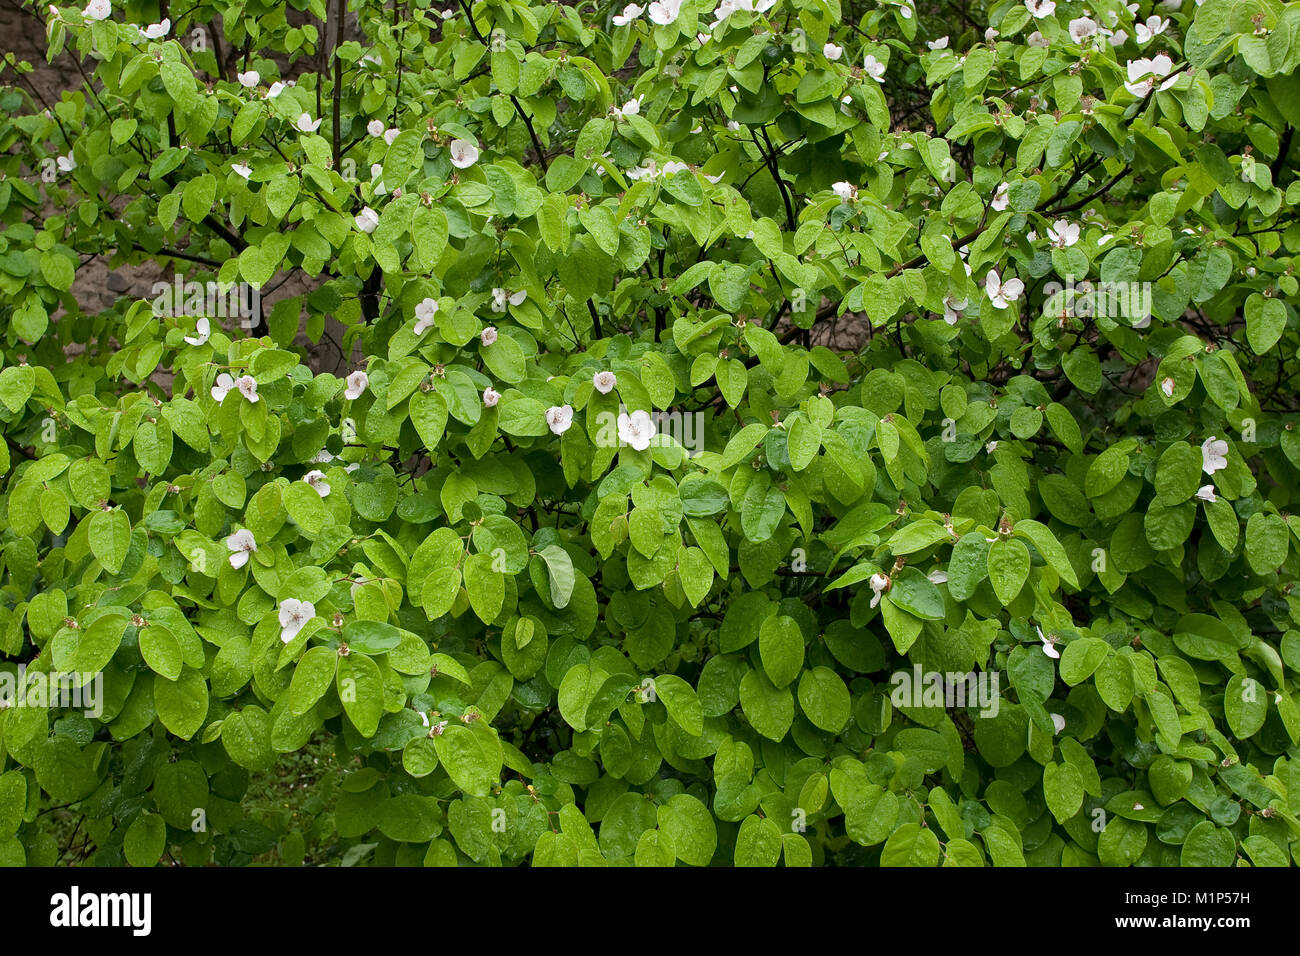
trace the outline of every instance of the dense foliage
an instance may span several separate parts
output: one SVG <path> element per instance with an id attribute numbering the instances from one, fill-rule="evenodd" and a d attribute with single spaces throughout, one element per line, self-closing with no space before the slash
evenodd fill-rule
<path id="1" fill-rule="evenodd" d="M 51 47 L 85 72 L 57 102 L 41 103 L 11 55 L 0 90 L 0 428 L 3 675 L 103 688 L 98 706 L 10 704 L 0 717 L 0 860 L 51 864 L 62 854 L 45 811 L 70 807 L 93 863 L 299 861 L 308 842 L 347 864 L 1288 865 L 1300 844 L 1300 555 L 1296 177 L 1300 4 L 1258 0 L 920 3 L 909 0 L 655 0 L 646 7 L 494 0 L 455 5 L 202 0 L 184 10 L 92 0 L 86 8 L 38 7 Z M 302 814 L 253 821 L 240 806 L 251 780 L 325 735 L 348 772 Z M 83 309 L 72 284 L 91 256 L 176 272 L 154 297 Z M 329 321 L 342 324 L 350 367 L 314 375 L 307 360 Z M 286 274 L 307 280 L 302 295 L 259 303 Z"/>

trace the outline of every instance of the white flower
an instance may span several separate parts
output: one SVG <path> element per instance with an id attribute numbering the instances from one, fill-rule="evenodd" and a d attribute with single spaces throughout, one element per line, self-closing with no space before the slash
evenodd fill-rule
<path id="1" fill-rule="evenodd" d="M 661 175 L 666 176 L 670 176 L 680 172 L 684 172 L 690 169 L 684 162 L 674 160 L 670 160 L 664 164 L 661 170 Z"/>
<path id="2" fill-rule="evenodd" d="M 435 317 L 439 307 L 437 301 L 431 297 L 426 297 L 414 309 L 417 320 L 414 331 L 416 335 L 423 335 L 428 329 L 434 325 Z"/>
<path id="3" fill-rule="evenodd" d="M 1042 643 L 1042 649 L 1044 654 L 1053 659 L 1059 659 L 1060 653 L 1055 647 L 1056 637 L 1049 637 L 1044 634 L 1040 627 L 1036 627 L 1037 633 L 1039 638 Z"/>
<path id="4" fill-rule="evenodd" d="M 905 3 L 900 6 L 899 12 L 903 19 L 912 19 L 914 11 L 910 5 Z"/>
<path id="5" fill-rule="evenodd" d="M 477 162 L 479 158 L 479 151 L 475 145 L 467 140 L 461 139 L 453 139 L 449 147 L 451 164 L 456 168 L 461 169 L 467 168 Z"/>
<path id="6" fill-rule="evenodd" d="M 514 292 L 508 292 L 504 289 L 499 287 L 492 290 L 493 302 L 493 311 L 505 312 L 507 304 L 517 306 L 523 303 L 527 297 L 527 290 L 518 290 Z"/>
<path id="7" fill-rule="evenodd" d="M 211 395 L 214 401 L 218 403 L 223 403 L 227 394 L 235 388 L 235 379 L 228 373 L 223 372 L 219 374 L 214 385 L 211 387 Z"/>
<path id="8" fill-rule="evenodd" d="M 494 326 L 488 326 L 481 331 L 480 336 L 480 342 L 483 347 L 488 347 L 495 343 L 498 339 L 498 329 Z"/>
<path id="9" fill-rule="evenodd" d="M 884 83 L 884 75 L 886 68 L 884 64 L 879 62 L 874 55 L 868 54 L 864 60 L 864 72 L 878 83 Z"/>
<path id="10" fill-rule="evenodd" d="M 635 167 L 627 171 L 627 178 L 636 181 L 652 178 L 657 175 L 659 171 L 656 163 L 653 158 L 649 158 L 643 166 Z"/>
<path id="11" fill-rule="evenodd" d="M 1070 223 L 1066 220 L 1060 219 L 1047 229 L 1048 238 L 1054 247 L 1064 249 L 1077 243 L 1080 233 L 1080 228 L 1078 224 Z"/>
<path id="12" fill-rule="evenodd" d="M 170 32 L 171 22 L 169 18 L 165 18 L 162 22 L 151 24 L 143 29 L 143 35 L 148 39 L 160 39 L 165 36 Z"/>
<path id="13" fill-rule="evenodd" d="M 593 384 L 597 391 L 603 394 L 608 394 L 613 390 L 617 383 L 616 375 L 607 369 L 594 374 L 593 379 Z"/>
<path id="14" fill-rule="evenodd" d="M 999 442 L 996 440 L 992 440 L 986 443 L 985 449 L 987 454 L 993 454 L 997 449 Z M 988 539 L 990 542 L 996 539 Z"/>
<path id="15" fill-rule="evenodd" d="M 1206 474 L 1212 475 L 1218 471 L 1226 469 L 1229 446 L 1227 441 L 1210 436 L 1201 446 L 1203 461 L 1203 469 Z"/>
<path id="16" fill-rule="evenodd" d="M 927 41 L 927 47 L 932 51 L 938 51 L 947 49 L 949 45 L 949 36 L 943 36 L 934 41 Z"/>
<path id="17" fill-rule="evenodd" d="M 990 270 L 986 278 L 985 290 L 993 305 L 997 308 L 1007 308 L 1009 303 L 1018 300 L 1024 291 L 1024 283 L 1017 278 L 1012 278 L 1003 283 L 996 270 Z"/>
<path id="18" fill-rule="evenodd" d="M 619 441 L 638 451 L 644 451 L 649 447 L 651 440 L 656 433 L 656 426 L 649 413 L 643 410 L 636 410 L 629 414 L 620 412 L 617 421 Z"/>
<path id="19" fill-rule="evenodd" d="M 209 340 L 210 334 L 210 320 L 205 317 L 199 317 L 196 322 L 196 334 L 193 336 L 184 336 L 184 341 L 193 346 L 199 346 L 204 344 Z"/>
<path id="20" fill-rule="evenodd" d="M 948 576 L 946 572 L 939 569 L 934 569 L 927 576 L 929 581 L 935 585 L 944 584 L 948 582 Z"/>
<path id="21" fill-rule="evenodd" d="M 944 321 L 950 325 L 955 325 L 969 304 L 967 299 L 963 297 L 959 299 L 951 295 L 944 297 Z"/>
<path id="22" fill-rule="evenodd" d="M 482 398 L 484 406 L 490 408 L 494 407 L 498 404 L 500 397 L 500 393 L 490 386 L 484 390 Z"/>
<path id="23" fill-rule="evenodd" d="M 320 127 L 322 120 L 319 119 L 313 120 L 309 114 L 304 112 L 299 117 L 295 123 L 295 127 L 301 132 L 306 133 L 313 133 Z"/>
<path id="24" fill-rule="evenodd" d="M 1117 48 L 1122 46 L 1128 41 L 1127 31 L 1121 30 L 1109 35 L 1109 41 L 1111 46 Z"/>
<path id="25" fill-rule="evenodd" d="M 1034 46 L 1046 48 L 1050 46 L 1050 41 L 1039 31 L 1035 31 L 1026 38 L 1026 43 L 1030 46 Z"/>
<path id="26" fill-rule="evenodd" d="M 374 119 L 367 126 L 367 131 L 370 136 L 375 137 L 383 136 L 385 129 L 382 120 Z"/>
<path id="27" fill-rule="evenodd" d="M 285 84 L 281 82 L 277 81 L 271 84 L 264 95 L 264 99 L 270 98 L 271 99 L 278 97 L 282 93 L 285 88 Z"/>
<path id="28" fill-rule="evenodd" d="M 331 462 L 334 458 L 334 457 L 327 449 L 323 448 L 308 461 L 312 463 L 322 464 Z"/>
<path id="29" fill-rule="evenodd" d="M 82 16 L 87 20 L 94 21 L 101 21 L 107 19 L 112 14 L 112 6 L 110 0 L 91 0 L 82 12 Z"/>
<path id="30" fill-rule="evenodd" d="M 997 188 L 990 204 L 993 209 L 998 212 L 1004 211 L 1008 208 L 1009 202 L 1009 183 L 1003 182 Z"/>
<path id="31" fill-rule="evenodd" d="M 824 46 L 823 53 L 828 60 L 835 61 L 839 60 L 843 52 L 843 48 L 828 41 Z"/>
<path id="32" fill-rule="evenodd" d="M 349 375 L 346 380 L 346 387 L 344 393 L 345 398 L 352 400 L 358 399 L 368 386 L 368 376 L 363 370 L 356 370 Z"/>
<path id="33" fill-rule="evenodd" d="M 358 229 L 367 234 L 373 233 L 379 222 L 379 215 L 371 208 L 367 206 L 358 214 L 353 218 Z"/>
<path id="34" fill-rule="evenodd" d="M 248 165 L 241 163 L 236 163 L 231 166 L 234 172 L 246 180 L 248 180 L 251 175 L 252 170 Z"/>
<path id="35" fill-rule="evenodd" d="M 573 408 L 567 404 L 562 406 L 554 406 L 548 409 L 545 414 L 546 421 L 552 433 L 556 435 L 562 435 L 571 426 L 573 417 Z"/>
<path id="36" fill-rule="evenodd" d="M 1075 43 L 1081 43 L 1086 39 L 1095 35 L 1098 31 L 1098 24 L 1089 17 L 1081 17 L 1070 21 L 1068 29 L 1071 36 Z"/>
<path id="37" fill-rule="evenodd" d="M 1195 494 L 1196 498 L 1202 501 L 1214 503 L 1218 500 L 1215 492 L 1215 488 L 1213 484 L 1208 484 L 1199 488 Z"/>
<path id="38" fill-rule="evenodd" d="M 278 615 L 281 628 L 281 641 L 286 644 L 290 643 L 306 624 L 315 617 L 315 609 L 313 603 L 291 598 L 286 598 L 280 602 Z"/>
<path id="39" fill-rule="evenodd" d="M 622 118 L 639 115 L 643 97 L 638 96 L 628 101 L 621 107 L 612 107 L 611 111 L 616 118 Z"/>
<path id="40" fill-rule="evenodd" d="M 78 167 L 73 155 L 70 153 L 57 158 L 56 164 L 58 169 L 62 172 L 70 172 Z"/>
<path id="41" fill-rule="evenodd" d="M 238 390 L 248 402 L 255 404 L 260 400 L 257 391 L 257 384 L 255 379 L 250 375 L 245 375 L 237 379 L 234 383 Z"/>
<path id="42" fill-rule="evenodd" d="M 1152 58 L 1140 58 L 1126 63 L 1128 79 L 1124 84 L 1126 89 L 1136 97 L 1145 97 L 1154 90 L 1157 79 L 1166 77 L 1172 68 L 1172 61 L 1166 54 L 1160 54 Z M 1176 77 L 1170 77 L 1161 84 L 1160 89 L 1166 90 L 1176 82 Z"/>
<path id="43" fill-rule="evenodd" d="M 1056 6 L 1055 0 L 1026 0 L 1026 6 L 1030 13 L 1037 19 L 1042 19 L 1052 15 L 1055 12 Z"/>
<path id="44" fill-rule="evenodd" d="M 250 553 L 257 551 L 257 545 L 253 533 L 247 529 L 240 529 L 226 539 L 226 545 L 231 554 L 229 558 L 230 565 L 235 569 L 241 568 L 248 562 Z"/>
<path id="45" fill-rule="evenodd" d="M 1167 376 L 1160 382 L 1160 388 L 1166 397 L 1172 398 L 1175 391 L 1176 383 L 1172 377 Z"/>
<path id="46" fill-rule="evenodd" d="M 1000 35 L 997 29 L 990 27 L 985 30 L 985 41 L 991 43 Z"/>
<path id="47" fill-rule="evenodd" d="M 397 128 L 390 128 L 383 132 L 383 139 L 387 145 L 391 145 L 400 134 L 401 130 Z"/>
<path id="48" fill-rule="evenodd" d="M 319 494 L 321 498 L 329 496 L 331 490 L 330 485 L 324 480 L 326 476 L 319 470 L 311 470 L 304 475 L 303 480 Z"/>
<path id="49" fill-rule="evenodd" d="M 841 202 L 846 204 L 856 199 L 858 191 L 856 187 L 846 181 L 842 181 L 832 184 L 831 188 L 835 195 L 840 198 Z"/>
<path id="50" fill-rule="evenodd" d="M 728 17 L 733 13 L 740 11 L 752 11 L 753 7 L 752 0 L 722 0 L 714 11 L 715 21 L 720 22 Z"/>
<path id="51" fill-rule="evenodd" d="M 622 14 L 615 15 L 612 19 L 614 26 L 626 26 L 640 17 L 644 10 L 644 6 L 639 6 L 635 4 L 628 4 L 623 10 Z"/>
<path id="52" fill-rule="evenodd" d="M 254 88 L 260 81 L 261 77 L 257 70 L 249 70 L 249 71 L 237 73 L 236 78 L 239 83 L 246 88 Z"/>
<path id="53" fill-rule="evenodd" d="M 1157 15 L 1153 14 L 1147 18 L 1145 23 L 1137 23 L 1134 28 L 1136 39 L 1139 45 L 1145 45 L 1155 37 L 1165 32 L 1169 25 L 1169 21 L 1163 19 Z"/>
<path id="54" fill-rule="evenodd" d="M 1066 718 L 1060 714 L 1052 713 L 1051 716 L 1054 728 L 1054 734 L 1058 734 L 1063 731 L 1066 725 Z"/>
<path id="55" fill-rule="evenodd" d="M 880 603 L 882 595 L 890 587 L 890 579 L 888 575 L 879 572 L 872 575 L 869 580 L 869 584 L 874 593 L 870 603 L 870 607 L 874 608 Z"/>

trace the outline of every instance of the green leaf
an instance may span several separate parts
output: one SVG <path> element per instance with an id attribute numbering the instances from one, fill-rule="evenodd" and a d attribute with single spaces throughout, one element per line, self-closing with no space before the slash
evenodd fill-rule
<path id="1" fill-rule="evenodd" d="M 373 737 L 384 711 L 384 682 L 378 665 L 369 657 L 361 653 L 351 653 L 338 658 L 335 680 L 337 692 L 345 713 L 362 737 Z"/>
<path id="2" fill-rule="evenodd" d="M 1264 688 L 1253 678 L 1235 674 L 1229 678 L 1224 694 L 1224 711 L 1230 728 L 1238 739 L 1245 740 L 1255 735 L 1263 727 L 1267 714 L 1268 695 Z"/>
<path id="3" fill-rule="evenodd" d="M 765 619 L 760 627 L 759 648 L 764 670 L 774 687 L 783 688 L 799 675 L 804 659 L 804 639 L 797 622 L 788 616 L 778 615 Z"/>
<path id="4" fill-rule="evenodd" d="M 479 720 L 468 726 L 452 723 L 434 740 L 439 760 L 458 788 L 472 795 L 483 796 L 498 783 L 503 762 L 501 746 L 494 731 Z"/>
<path id="5" fill-rule="evenodd" d="M 668 712 L 670 718 L 689 735 L 699 737 L 703 732 L 704 711 L 694 688 L 683 679 L 671 674 L 665 674 L 655 678 L 655 694 Z"/>
<path id="6" fill-rule="evenodd" d="M 152 813 L 140 813 L 127 829 L 123 839 L 123 851 L 127 861 L 132 867 L 152 867 L 158 863 L 166 847 L 166 823 L 160 815 Z"/>
<path id="7" fill-rule="evenodd" d="M 788 689 L 776 687 L 762 672 L 751 670 L 740 681 L 740 702 L 743 713 L 755 730 L 761 735 L 771 740 L 781 741 L 789 730 L 794 718 L 794 698 Z"/>
<path id="8" fill-rule="evenodd" d="M 734 862 L 737 867 L 775 867 L 780 861 L 782 849 L 782 834 L 778 826 L 771 820 L 751 814 L 742 821 L 736 838 Z"/>
<path id="9" fill-rule="evenodd" d="M 202 725 L 207 715 L 209 704 L 208 686 L 201 672 L 187 667 L 178 679 L 170 680 L 160 675 L 155 676 L 153 683 L 154 704 L 158 717 L 170 733 L 184 740 L 189 740 Z"/>
<path id="10" fill-rule="evenodd" d="M 890 836 L 881 852 L 880 865 L 886 867 L 932 867 L 938 865 L 940 849 L 938 839 L 932 831 L 922 827 L 916 823 L 907 823 L 900 827 Z"/>
<path id="11" fill-rule="evenodd" d="M 988 575 L 998 599 L 1004 606 L 1011 603 L 1023 587 L 1028 576 L 1031 562 L 1029 551 L 1023 542 L 1015 538 L 1008 539 L 1000 538 L 991 544 L 988 555 Z"/>
<path id="12" fill-rule="evenodd" d="M 159 624 L 154 623 L 140 630 L 138 641 L 141 655 L 152 670 L 170 680 L 179 679 L 183 665 L 182 653 L 179 643 L 170 630 Z"/>
<path id="13" fill-rule="evenodd" d="M 308 713 L 324 695 L 334 681 L 338 656 L 333 649 L 322 646 L 308 648 L 297 664 L 288 691 L 287 705 L 291 714 L 300 715 Z"/>
<path id="14" fill-rule="evenodd" d="M 1048 807 L 1059 824 L 1074 817 L 1081 807 L 1084 795 L 1083 780 L 1078 770 L 1069 763 L 1060 764 L 1050 763 L 1044 768 L 1043 783 L 1044 796 Z"/>
<path id="15" fill-rule="evenodd" d="M 679 793 L 660 806 L 657 814 L 659 829 L 667 839 L 678 859 L 692 866 L 707 866 L 712 859 L 718 843 L 717 832 L 713 817 L 706 806 L 693 796 Z"/>
<path id="16" fill-rule="evenodd" d="M 800 678 L 797 695 L 801 709 L 813 725 L 829 733 L 838 734 L 847 724 L 851 714 L 852 700 L 847 687 L 836 672 L 828 667 L 818 666 L 804 672 Z"/>
<path id="17" fill-rule="evenodd" d="M 1290 538 L 1285 520 L 1278 515 L 1257 512 L 1248 519 L 1245 534 L 1245 554 L 1252 570 L 1261 575 L 1274 573 L 1286 560 L 1289 550 Z"/>
<path id="18" fill-rule="evenodd" d="M 1265 354 L 1279 341 L 1287 325 L 1287 308 L 1281 300 L 1256 294 L 1246 299 L 1245 312 L 1247 339 L 1252 351 L 1261 356 Z"/>
<path id="19" fill-rule="evenodd" d="M 32 367 L 25 365 L 9 366 L 0 372 L 0 400 L 13 413 L 21 412 L 32 395 L 35 387 L 35 372 Z"/>
<path id="20" fill-rule="evenodd" d="M 124 511 L 116 509 L 97 511 L 90 518 L 88 535 L 91 551 L 108 572 L 112 574 L 118 573 L 123 567 L 131 541 L 131 525 Z"/>
<path id="21" fill-rule="evenodd" d="M 572 596 L 576 580 L 572 560 L 568 552 L 558 545 L 550 545 L 538 552 L 547 565 L 551 603 L 558 611 L 567 607 Z"/>
<path id="22" fill-rule="evenodd" d="M 1061 653 L 1059 668 L 1061 679 L 1070 687 L 1081 683 L 1092 675 L 1108 657 L 1111 651 L 1110 646 L 1104 641 L 1097 638 L 1083 637 L 1070 642 Z"/>

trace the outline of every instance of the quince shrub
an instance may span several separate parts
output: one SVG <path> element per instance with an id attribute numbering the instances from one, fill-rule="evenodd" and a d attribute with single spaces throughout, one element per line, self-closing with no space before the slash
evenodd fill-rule
<path id="1" fill-rule="evenodd" d="M 63 692 L 44 706 L 12 699 L 0 718 L 0 858 L 9 863 L 301 860 L 307 835 L 344 862 L 453 864 L 1288 865 L 1300 840 L 1300 646 L 1296 267 L 1300 4 L 1271 0 L 974 2 L 959 12 L 912 0 L 655 0 L 646 7 L 488 0 L 458 5 L 199 2 L 187 11 L 98 1 L 40 10 L 51 52 L 82 62 L 86 80 L 47 103 L 12 54 L 0 103 L 0 249 L 3 676 Z M 248 819 L 240 803 L 251 778 L 319 739 L 332 740 L 347 776 L 301 815 Z M 176 272 L 172 290 L 86 312 L 71 291 L 79 267 L 93 256 Z M 307 366 L 329 317 L 354 361 L 337 376 Z M 80 856 L 53 841 L 44 810 L 70 807 L 85 835 Z M 259 305 L 287 277 L 307 291 Z M 66 697 L 100 683 L 93 711 Z"/>

